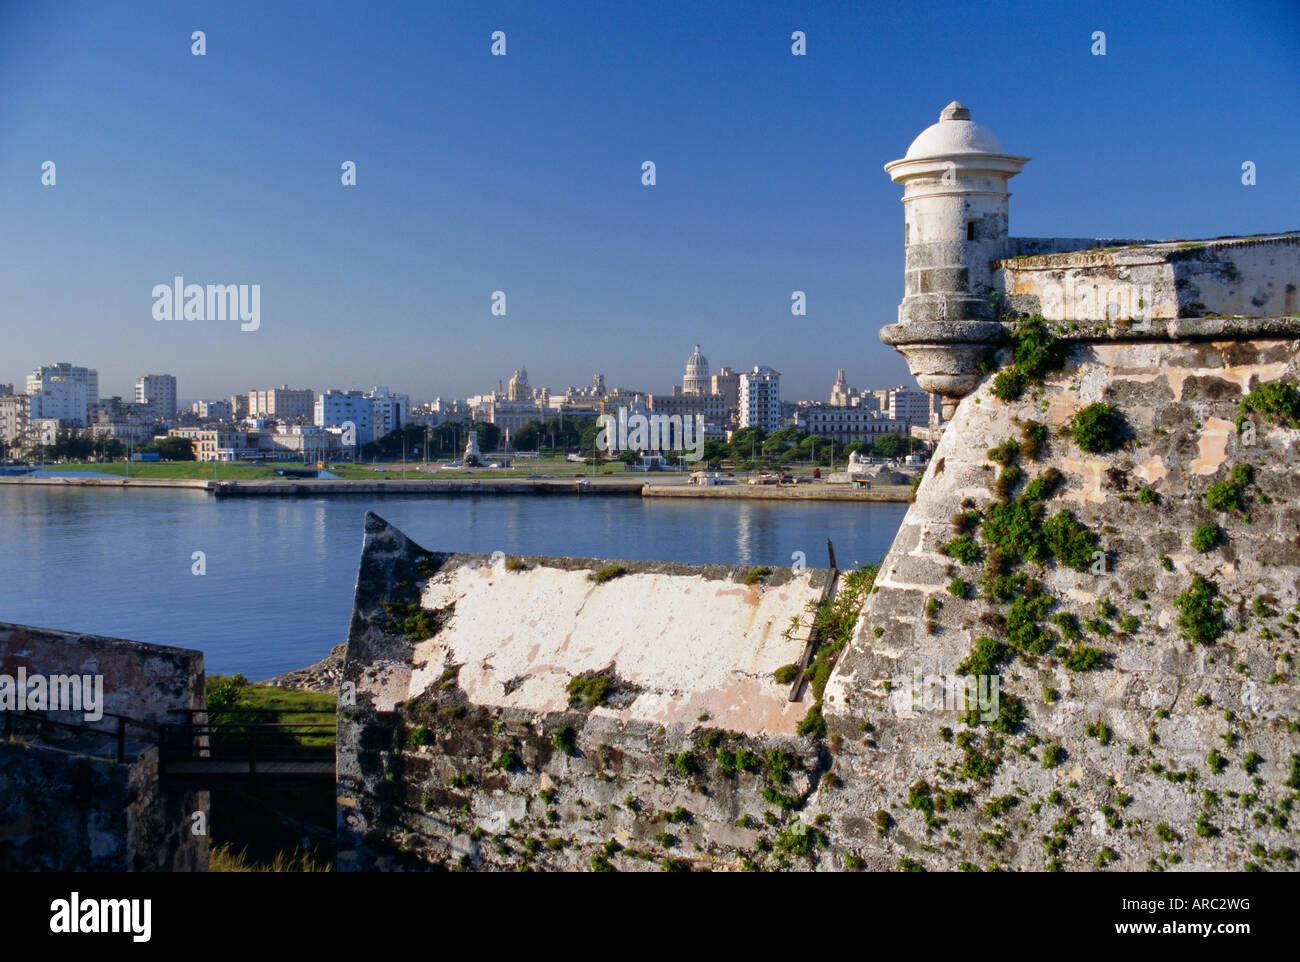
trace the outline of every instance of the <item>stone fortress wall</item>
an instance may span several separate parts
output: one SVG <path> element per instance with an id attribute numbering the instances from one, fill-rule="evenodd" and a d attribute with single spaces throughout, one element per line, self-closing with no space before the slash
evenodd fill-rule
<path id="1" fill-rule="evenodd" d="M 1235 425 L 1242 395 L 1267 383 L 1296 383 L 1300 368 L 1295 339 L 1265 338 L 1253 341 L 1073 342 L 1064 370 L 1011 404 L 994 396 L 991 379 L 963 401 L 940 443 L 862 614 L 856 635 L 827 687 L 825 717 L 845 745 L 835 762 L 845 789 L 819 795 L 815 811 L 832 815 L 833 826 L 884 811 L 886 832 L 843 839 L 874 868 L 894 868 L 904 860 L 933 869 L 999 866 L 1026 870 L 1171 867 L 1241 870 L 1248 862 L 1288 869 L 1293 863 L 1251 855 L 1255 844 L 1272 853 L 1298 848 L 1292 806 L 1300 785 L 1293 759 L 1300 753 L 1297 616 L 1300 606 L 1300 430 L 1260 420 L 1253 443 L 1245 445 Z M 1036 525 L 1066 509 L 1097 538 L 1100 566 L 1089 550 L 1083 572 L 1056 560 L 1014 563 L 1007 576 L 1029 578 L 1046 604 L 1036 612 L 1021 596 L 997 601 L 985 585 L 995 549 L 994 508 L 1028 499 L 1030 486 L 1053 470 L 1062 478 Z M 996 671 L 1003 705 L 1018 704 L 1023 718 L 973 725 L 922 688 L 974 670 Z M 1099 401 L 1122 413 L 1125 442 L 1112 453 L 1080 451 L 1067 426 L 1078 411 Z M 1189 640 L 1178 620 L 1198 574 L 1217 591 L 1225 627 L 1209 644 Z M 1034 458 L 1018 456 L 1021 480 L 1004 500 L 996 488 L 1004 467 L 988 455 L 1032 422 L 1043 423 L 1049 436 Z M 1243 488 L 1244 512 L 1211 510 L 1206 492 L 1248 465 L 1254 480 Z M 984 518 L 972 530 L 981 557 L 966 564 L 943 549 L 959 536 L 953 521 L 971 512 Z M 1222 525 L 1225 543 L 1204 553 L 1191 546 L 1193 531 L 1209 521 Z M 1005 651 L 1005 660 L 985 670 L 969 666 L 982 641 Z M 1089 648 L 1101 657 L 1093 669 L 1071 655 Z M 971 598 L 953 596 L 953 578 L 970 584 Z M 1062 617 L 1071 618 L 1081 638 L 1067 639 Z"/>
<path id="2" fill-rule="evenodd" d="M 157 740 L 133 725 L 125 729 L 125 761 L 117 762 L 117 715 L 151 723 L 184 722 L 188 716 L 176 712 L 204 708 L 204 673 L 202 652 L 84 634 L 0 623 L 0 674 L 16 679 L 20 669 L 30 676 L 81 675 L 102 676 L 103 718 L 87 722 L 83 712 L 49 712 L 50 718 L 83 726 L 76 730 L 53 727 L 39 734 L 21 724 L 0 749 L 0 871 L 206 871 L 208 863 L 208 837 L 191 833 L 193 812 L 209 813 L 208 792 L 166 790 L 159 782 Z M 24 722 L 30 713 L 17 711 L 14 717 Z"/>
<path id="3" fill-rule="evenodd" d="M 752 852 L 771 808 L 790 826 L 789 808 L 808 797 L 825 767 L 824 748 L 795 731 L 814 700 L 808 686 L 777 681 L 776 669 L 801 660 L 808 630 L 790 631 L 789 621 L 821 598 L 828 572 L 524 557 L 452 555 L 431 553 L 373 514 L 369 517 L 343 676 L 346 693 L 339 708 L 339 869 L 494 868 L 583 869 L 594 867 L 735 867 Z M 779 788 L 787 804 L 769 805 L 763 793 Z M 733 757 L 730 773 L 718 767 L 722 752 Z"/>
<path id="4" fill-rule="evenodd" d="M 1262 237 L 1129 245 L 1113 249 L 1091 249 L 1044 255 L 1014 256 L 995 262 L 1000 276 L 998 285 L 1012 311 L 1040 315 L 1051 322 L 1110 321 L 1138 327 L 1149 321 L 1213 316 L 1260 317 L 1294 314 L 1300 311 L 1296 265 L 1300 257 L 1300 234 L 1287 234 Z M 1012 239 L 1012 249 L 1019 249 L 1018 239 Z"/>
<path id="5" fill-rule="evenodd" d="M 1007 182 L 1025 165 L 955 102 L 886 171 L 904 187 L 905 299 L 880 338 L 902 352 L 922 388 L 943 396 L 948 423 L 895 542 L 872 582 L 816 572 L 751 574 L 739 569 L 627 564 L 617 580 L 593 581 L 606 562 L 530 558 L 499 571 L 477 559 L 431 554 L 371 517 L 343 676 L 357 700 L 339 715 L 341 868 L 846 869 L 1294 869 L 1300 791 L 1300 483 L 1299 318 L 1300 234 L 1182 242 L 1010 238 Z M 862 605 L 842 651 L 822 634 L 808 647 L 778 630 L 823 601 L 822 613 Z M 813 657 L 812 679 L 783 697 L 776 669 Z M 610 700 L 587 705 L 583 686 L 607 670 Z M 969 683 L 992 700 L 971 711 L 953 697 Z"/>

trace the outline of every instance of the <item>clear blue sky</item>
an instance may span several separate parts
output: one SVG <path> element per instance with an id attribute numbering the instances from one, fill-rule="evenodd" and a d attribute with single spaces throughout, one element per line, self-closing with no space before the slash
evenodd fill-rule
<path id="1" fill-rule="evenodd" d="M 418 399 L 478 394 L 526 363 L 533 384 L 584 385 L 598 369 L 611 385 L 668 391 L 697 340 L 713 366 L 769 364 L 784 372 L 783 397 L 825 396 L 839 366 L 858 387 L 909 381 L 904 363 L 876 335 L 895 315 L 902 291 L 902 194 L 880 169 L 957 98 L 1012 151 L 1035 158 L 1012 184 L 1013 235 L 1196 237 L 1300 229 L 1300 6 L 1293 2 L 1059 3 L 435 3 L 137 2 L 117 4 L 0 1 L 0 324 L 0 381 L 20 381 L 37 364 L 65 360 L 99 368 L 102 394 L 127 394 L 141 372 L 175 373 L 185 400 L 286 383 L 318 390 L 387 384 Z M 234 322 L 154 322 L 150 289 L 178 274 L 195 283 L 261 283 L 261 330 L 242 334 Z M 790 291 L 807 291 L 808 317 L 790 316 Z M 489 56 L 490 33 L 507 32 L 507 57 Z M 508 317 L 490 317 L 489 296 L 507 292 Z M 342 161 L 357 162 L 358 187 L 340 185 Z M 657 163 L 658 186 L 640 185 L 641 161 Z M 792 57 L 790 33 L 807 32 L 808 56 Z M 207 56 L 190 55 L 191 31 L 206 31 Z M 1092 31 L 1107 32 L 1107 56 L 1090 55 Z M 40 185 L 45 160 L 57 162 L 57 187 Z M 1240 184 L 1244 160 L 1257 163 L 1257 187 Z"/>

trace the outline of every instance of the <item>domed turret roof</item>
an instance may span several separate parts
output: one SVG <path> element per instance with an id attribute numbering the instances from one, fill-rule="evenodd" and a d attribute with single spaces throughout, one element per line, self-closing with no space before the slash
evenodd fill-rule
<path id="1" fill-rule="evenodd" d="M 972 121 L 969 108 L 954 100 L 941 113 L 939 121 L 927 128 L 912 142 L 905 155 L 906 160 L 945 155 L 979 153 L 1004 154 L 1002 144 L 994 134 L 985 127 Z"/>
<path id="2" fill-rule="evenodd" d="M 688 359 L 686 366 L 686 376 L 707 376 L 709 372 L 709 368 L 707 360 L 700 352 L 700 346 L 696 343 L 693 354 Z"/>

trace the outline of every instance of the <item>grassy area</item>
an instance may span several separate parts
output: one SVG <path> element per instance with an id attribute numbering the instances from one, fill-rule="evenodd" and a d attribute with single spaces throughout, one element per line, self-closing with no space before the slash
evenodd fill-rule
<path id="1" fill-rule="evenodd" d="M 300 691 L 248 683 L 241 675 L 227 676 L 209 675 L 207 679 L 207 697 L 213 723 L 255 720 L 250 716 L 228 709 L 254 709 L 268 713 L 255 716 L 257 722 L 310 725 L 319 727 L 304 730 L 296 735 L 297 743 L 305 747 L 331 746 L 335 743 L 336 694 Z M 280 715 L 278 711 L 291 711 L 295 713 Z"/>
<path id="2" fill-rule="evenodd" d="M 249 480 L 272 479 L 280 477 L 272 468 L 231 463 L 182 461 L 178 462 L 137 462 L 129 465 L 129 476 L 133 478 L 164 479 L 231 480 Z M 124 462 L 112 463 L 72 463 L 45 466 L 47 471 L 90 472 L 128 476 L 128 465 Z"/>
<path id="3" fill-rule="evenodd" d="M 333 870 L 336 796 L 331 780 L 314 781 L 292 789 L 271 789 L 259 786 L 211 791 L 212 831 L 211 871 L 234 872 L 312 872 Z M 264 709 L 273 714 L 257 716 L 257 721 L 320 725 L 320 729 L 308 729 L 291 737 L 298 746 L 318 748 L 334 747 L 337 699 L 333 693 L 314 693 L 250 684 L 241 676 L 207 676 L 209 713 L 212 723 L 248 721 L 250 717 L 228 710 L 232 708 Z M 224 734 L 224 740 L 237 742 L 241 737 L 238 731 Z M 289 710 L 309 710 L 304 714 L 274 714 Z"/>
<path id="4" fill-rule="evenodd" d="M 420 462 L 408 462 L 405 469 L 405 479 L 436 478 L 445 480 L 472 479 L 526 478 L 533 474 L 542 475 L 551 474 L 555 480 L 573 479 L 576 475 L 589 476 L 591 472 L 589 466 L 567 462 L 516 462 L 512 468 L 492 470 L 483 468 L 443 471 L 433 464 L 425 466 Z M 330 464 L 327 469 L 345 479 L 372 480 L 399 479 L 403 478 L 403 467 L 400 461 L 395 463 L 367 464 L 352 464 L 348 463 Z M 616 475 L 624 475 L 621 463 L 615 467 L 603 467 L 600 472 L 611 471 Z"/>

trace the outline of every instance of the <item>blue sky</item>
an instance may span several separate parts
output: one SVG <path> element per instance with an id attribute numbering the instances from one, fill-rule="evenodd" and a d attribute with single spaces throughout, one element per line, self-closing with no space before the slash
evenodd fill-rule
<path id="1" fill-rule="evenodd" d="M 1012 183 L 1013 235 L 1195 237 L 1300 229 L 1300 128 L 1293 115 L 1300 78 L 1300 6 L 1290 2 L 1064 3 L 427 3 L 141 2 L 122 5 L 0 1 L 0 326 L 0 381 L 19 380 L 37 364 L 63 360 L 99 368 L 102 394 L 128 394 L 139 373 L 173 372 L 185 400 L 275 385 L 352 388 L 385 383 L 418 399 L 478 394 L 526 363 L 533 384 L 584 385 L 600 370 L 611 385 L 668 391 L 697 340 L 713 365 L 778 367 L 785 397 L 825 396 L 839 366 L 858 387 L 910 382 L 904 363 L 876 337 L 902 298 L 902 192 L 880 169 L 957 98 L 1012 151 L 1035 158 Z M 232 322 L 155 322 L 150 291 L 178 274 L 195 283 L 261 283 L 261 330 L 245 334 Z M 790 291 L 807 292 L 808 317 L 790 315 Z M 507 292 L 507 317 L 489 315 L 491 291 Z M 357 163 L 358 187 L 340 185 L 340 163 Z M 506 31 L 507 56 L 489 55 L 492 31 Z M 207 56 L 190 55 L 191 31 L 206 31 Z M 791 31 L 806 32 L 808 56 L 791 56 Z M 1106 31 L 1107 56 L 1090 55 L 1092 31 Z M 57 163 L 57 186 L 41 186 L 41 163 Z M 642 161 L 656 162 L 657 186 L 640 184 Z M 1257 163 L 1257 186 L 1240 184 L 1244 160 Z"/>

